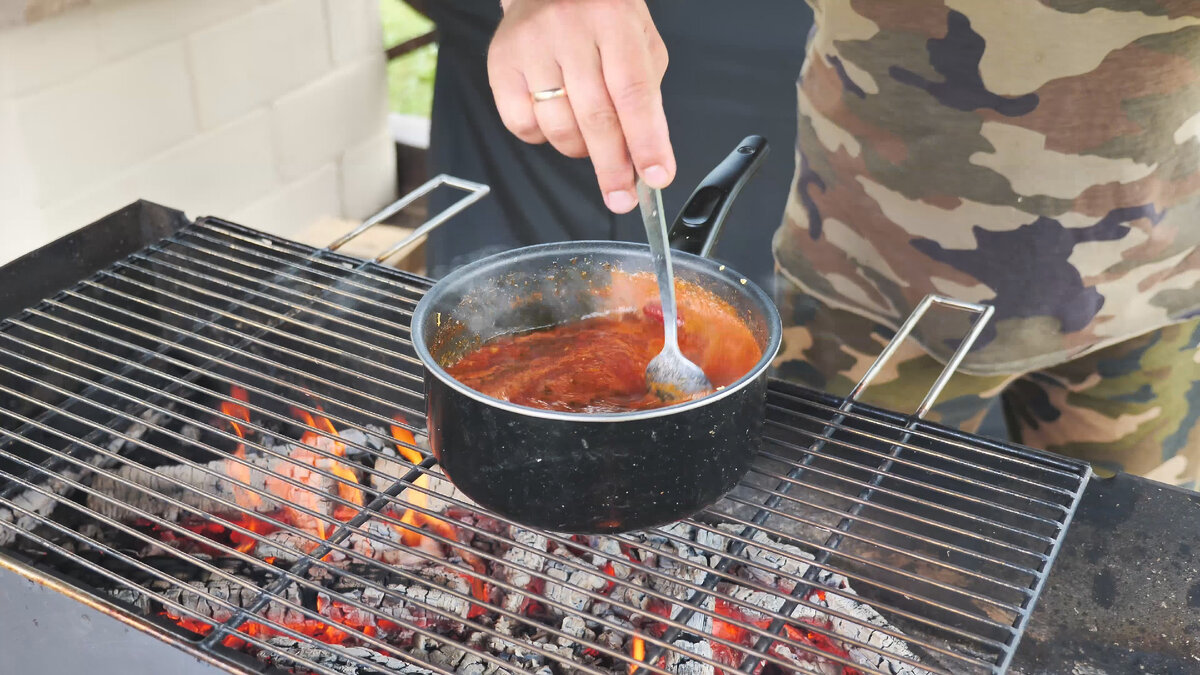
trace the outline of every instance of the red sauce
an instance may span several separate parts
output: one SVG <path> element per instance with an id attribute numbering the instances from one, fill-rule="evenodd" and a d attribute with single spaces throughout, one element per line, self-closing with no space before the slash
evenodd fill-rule
<path id="1" fill-rule="evenodd" d="M 619 412 L 658 408 L 667 404 L 646 389 L 645 366 L 662 350 L 662 318 L 654 276 L 647 274 L 628 275 L 614 272 L 614 285 L 602 293 L 612 311 L 600 316 L 524 334 L 503 336 L 489 341 L 448 368 L 449 374 L 464 384 L 487 395 L 528 407 L 571 412 Z M 731 306 L 692 283 L 676 282 L 680 321 L 679 336 L 681 352 L 703 369 L 714 387 L 726 386 L 741 378 L 761 359 L 762 351 L 749 328 L 739 319 Z"/>

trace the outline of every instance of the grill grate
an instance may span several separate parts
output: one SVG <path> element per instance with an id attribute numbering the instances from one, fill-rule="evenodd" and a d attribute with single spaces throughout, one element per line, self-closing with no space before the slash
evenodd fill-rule
<path id="1" fill-rule="evenodd" d="M 676 673 L 682 661 L 732 672 L 726 653 L 737 654 L 746 673 L 765 664 L 792 671 L 806 658 L 815 672 L 829 662 L 864 672 L 1004 672 L 1088 478 L 1087 466 L 776 382 L 768 397 L 768 441 L 748 479 L 714 507 L 683 523 L 643 533 L 591 538 L 523 531 L 445 491 L 433 459 L 418 443 L 398 442 L 418 463 L 384 450 L 398 445 L 390 426 L 422 434 L 422 370 L 408 339 L 408 319 L 429 281 L 378 265 L 298 245 L 215 219 L 203 219 L 0 324 L 0 562 L 235 672 L 251 672 L 244 653 L 316 673 L 377 672 L 409 663 L 439 674 L 455 672 L 455 665 L 413 651 L 399 652 L 384 634 L 390 626 L 438 644 L 452 643 L 487 668 L 520 669 L 513 653 L 486 648 L 489 639 L 519 644 L 521 653 L 555 671 Z M 311 436 L 312 474 L 333 487 L 322 502 L 290 506 L 299 515 L 330 522 L 325 536 L 249 504 L 277 498 L 262 480 L 303 490 L 309 484 L 279 469 L 302 431 Z M 360 544 L 381 529 L 421 534 L 441 546 L 405 547 L 405 554 L 465 581 L 435 584 L 415 566 L 386 565 Z M 607 604 L 616 614 L 587 614 L 588 636 L 503 603 L 504 595 L 528 596 L 554 616 L 581 614 L 580 605 Z M 363 619 L 336 627 L 362 650 L 329 647 L 303 626 L 330 625 L 329 602 Z M 220 411 L 233 386 L 246 390 L 248 418 Z M 278 546 L 285 532 L 304 548 L 266 562 L 259 547 Z M 551 638 L 535 644 L 498 629 L 500 619 Z M 400 512 L 453 524 L 456 532 L 420 529 Z M 401 599 L 425 620 L 396 615 L 381 598 Z M 330 421 L 341 436 L 319 423 L 302 424 L 292 408 Z M 228 541 L 207 536 L 204 524 L 234 533 Z M 344 477 L 345 455 L 362 476 L 358 483 Z M 628 646 L 640 641 L 646 652 L 636 659 Z M 600 631 L 620 638 L 614 643 L 590 637 Z M 445 623 L 467 627 L 447 637 Z M 629 568 L 627 578 L 600 569 Z M 798 622 L 813 613 L 833 620 Z M 712 649 L 686 649 L 703 639 Z M 867 666 L 863 655 L 886 658 Z M 826 639 L 846 650 L 825 650 Z"/>

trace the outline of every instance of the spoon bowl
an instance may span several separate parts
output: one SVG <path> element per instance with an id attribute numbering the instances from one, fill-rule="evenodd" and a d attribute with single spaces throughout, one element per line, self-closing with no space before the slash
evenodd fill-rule
<path id="1" fill-rule="evenodd" d="M 667 227 L 663 213 L 660 190 L 648 187 L 639 177 L 637 185 L 640 207 L 650 248 L 659 289 L 663 316 L 664 344 L 662 351 L 647 364 L 646 381 L 650 391 L 664 401 L 673 402 L 688 399 L 714 390 L 711 383 L 701 368 L 686 358 L 679 349 L 677 334 L 677 312 L 673 270 L 671 261 Z"/>

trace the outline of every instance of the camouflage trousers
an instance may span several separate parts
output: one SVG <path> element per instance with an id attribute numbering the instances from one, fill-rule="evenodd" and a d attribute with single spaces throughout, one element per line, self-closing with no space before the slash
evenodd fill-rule
<path id="1" fill-rule="evenodd" d="M 1090 461 L 1100 475 L 1122 471 L 1193 489 L 1200 488 L 1200 319 L 1193 319 L 1153 331 L 1044 370 L 988 376 L 955 373 L 927 418 L 968 432 L 977 431 L 990 407 L 1000 401 L 1010 437 L 1014 442 Z M 775 376 L 839 396 L 846 395 L 892 336 L 894 331 L 860 315 L 827 306 L 780 275 L 776 276 L 776 297 L 784 323 L 783 346 L 775 364 Z M 861 401 L 899 412 L 912 412 L 943 367 L 910 338 L 863 393 Z"/>

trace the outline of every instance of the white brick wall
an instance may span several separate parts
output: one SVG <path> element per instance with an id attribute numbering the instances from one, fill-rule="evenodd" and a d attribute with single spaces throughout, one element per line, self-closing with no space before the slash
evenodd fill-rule
<path id="1" fill-rule="evenodd" d="M 8 96 L 34 90 L 57 83 L 86 71 L 100 56 L 90 8 L 68 12 L 55 19 L 24 26 L 0 30 L 0 96 Z"/>
<path id="2" fill-rule="evenodd" d="M 189 37 L 188 42 L 201 121 L 206 128 L 219 125 L 321 76 L 329 67 L 328 33 L 320 0 L 278 0 Z"/>
<path id="3" fill-rule="evenodd" d="M 338 70 L 325 77 L 281 98 L 272 106 L 273 124 L 279 155 L 281 173 L 287 177 L 302 175 L 339 156 L 343 150 L 387 127 L 387 92 L 370 84 L 386 78 L 385 62 L 381 53 Z"/>
<path id="4" fill-rule="evenodd" d="M 198 128 L 188 86 L 188 69 L 182 44 L 169 43 L 84 73 L 79 77 L 15 101 L 18 123 L 26 142 L 29 162 L 37 185 L 37 204 L 43 207 L 67 199 L 75 191 L 89 188 L 110 173 L 147 158 L 194 135 Z"/>
<path id="5" fill-rule="evenodd" d="M 95 12 L 98 31 L 98 45 L 101 58 L 115 58 L 168 41 L 183 38 L 189 34 L 245 11 L 246 0 L 160 0 L 149 2 L 142 0 L 107 0 L 107 8 Z"/>
<path id="6" fill-rule="evenodd" d="M 219 128 L 195 137 L 129 169 L 72 200 L 49 211 L 50 221 L 89 223 L 88 214 L 111 212 L 124 205 L 141 198 L 178 208 L 195 215 L 215 215 L 227 217 L 232 211 L 275 191 L 283 186 L 272 161 L 268 113 L 260 110 Z"/>
<path id="7" fill-rule="evenodd" d="M 0 28 L 0 204 L 1 264 L 141 197 L 187 211 L 189 216 L 218 215 L 286 236 L 311 230 L 312 224 L 332 218 L 363 218 L 395 197 L 395 157 L 386 122 L 386 84 L 377 0 L 105 0 L 26 26 Z"/>
<path id="8" fill-rule="evenodd" d="M 344 65 L 365 56 L 377 54 L 383 49 L 382 32 L 377 5 L 358 2 L 345 2 L 341 0 L 324 0 L 329 21 L 331 55 L 335 65 Z"/>
<path id="9" fill-rule="evenodd" d="M 337 164 L 330 163 L 274 192 L 265 198 L 233 213 L 230 219 L 245 224 L 253 223 L 254 227 L 269 232 L 286 236 L 295 232 L 297 223 L 303 221 L 313 213 L 333 214 L 341 212 Z M 337 236 L 330 236 L 330 242 Z"/>
<path id="10" fill-rule="evenodd" d="M 345 215 L 350 218 L 362 220 L 378 211 L 379 205 L 393 201 L 397 195 L 394 177 L 396 170 L 396 157 L 393 138 L 388 133 L 382 133 L 345 151 L 342 155 L 340 161 L 341 190 Z"/>

